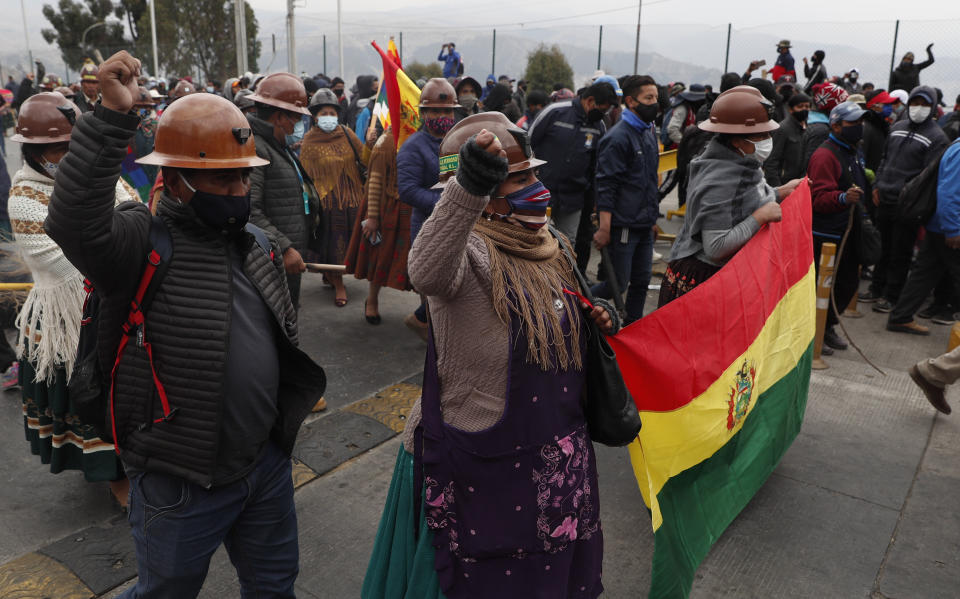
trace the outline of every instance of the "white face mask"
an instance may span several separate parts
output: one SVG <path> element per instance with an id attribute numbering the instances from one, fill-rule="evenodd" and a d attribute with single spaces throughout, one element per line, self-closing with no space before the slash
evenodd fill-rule
<path id="1" fill-rule="evenodd" d="M 917 124 L 926 121 L 931 112 L 931 108 L 927 106 L 911 106 L 908 113 L 910 121 Z"/>
<path id="2" fill-rule="evenodd" d="M 771 155 L 773 147 L 773 142 L 772 138 L 768 138 L 761 141 L 755 142 L 749 140 L 754 146 L 755 151 L 753 155 L 759 162 L 763 163 Z"/>
<path id="3" fill-rule="evenodd" d="M 318 116 L 316 120 L 319 128 L 323 131 L 329 133 L 336 129 L 338 125 L 338 116 L 333 116 L 328 115 L 324 116 Z"/>

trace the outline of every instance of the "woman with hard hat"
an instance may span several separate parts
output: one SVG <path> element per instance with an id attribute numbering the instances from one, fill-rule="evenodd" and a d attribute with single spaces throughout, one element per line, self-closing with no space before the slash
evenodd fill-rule
<path id="1" fill-rule="evenodd" d="M 313 125 L 303 139 L 300 154 L 300 160 L 318 192 L 322 214 L 323 234 L 316 236 L 323 241 L 324 246 L 312 260 L 344 265 L 357 214 L 362 200 L 364 183 L 363 176 L 369 156 L 370 140 L 367 146 L 348 128 L 339 123 L 341 104 L 330 88 L 323 88 L 314 93 L 308 106 L 313 118 Z M 334 286 L 335 292 L 334 304 L 338 307 L 346 306 L 348 300 L 341 274 L 326 274 L 326 279 Z"/>
<path id="2" fill-rule="evenodd" d="M 82 470 L 87 481 L 110 481 L 113 497 L 122 507 L 127 505 L 128 481 L 112 444 L 100 439 L 94 427 L 78 420 L 66 385 L 75 363 L 85 297 L 84 278 L 64 255 L 61 249 L 45 232 L 44 225 L 59 163 L 66 153 L 73 126 L 81 113 L 78 107 L 58 92 L 43 92 L 31 97 L 22 105 L 15 134 L 11 139 L 22 144 L 24 164 L 14 176 L 9 201 L 9 213 L 14 239 L 33 277 L 34 284 L 17 318 L 19 333 L 17 348 L 21 380 L 25 432 L 33 453 L 56 474 L 65 470 Z M 118 180 L 115 202 L 134 200 Z"/>
<path id="3" fill-rule="evenodd" d="M 601 592 L 602 545 L 595 460 L 582 408 L 587 317 L 608 334 L 617 326 L 601 306 L 583 311 L 571 260 L 545 226 L 550 195 L 534 172 L 544 162 L 533 157 L 525 132 L 498 112 L 467 116 L 445 135 L 440 150 L 442 196 L 411 248 L 409 268 L 413 285 L 428 296 L 431 320 L 422 397 L 412 407 L 361 596 L 365 599 L 396 598 L 596 598 Z"/>
<path id="4" fill-rule="evenodd" d="M 711 107 L 709 119 L 698 124 L 699 128 L 716 134 L 699 157 L 691 162 L 687 198 L 687 210 L 683 227 L 674 244 L 659 296 L 659 306 L 663 306 L 691 290 L 714 274 L 767 223 L 779 221 L 781 217 L 779 202 L 796 188 L 802 179 L 795 179 L 777 188 L 770 187 L 764 180 L 762 165 L 772 151 L 773 143 L 771 133 L 780 126 L 771 118 L 773 104 L 752 86 L 737 86 L 722 93 Z"/>

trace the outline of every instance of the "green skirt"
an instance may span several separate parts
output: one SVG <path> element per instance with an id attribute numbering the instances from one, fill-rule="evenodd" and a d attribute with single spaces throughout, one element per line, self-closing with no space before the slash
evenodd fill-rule
<path id="1" fill-rule="evenodd" d="M 114 445 L 101 439 L 93 427 L 82 423 L 74 414 L 68 393 L 66 371 L 61 367 L 57 368 L 53 381 L 49 385 L 44 381 L 35 381 L 35 370 L 28 360 L 20 360 L 20 371 L 25 435 L 34 455 L 39 455 L 43 464 L 49 464 L 51 473 L 59 473 L 65 470 L 81 470 L 88 482 L 120 480 L 124 476 L 122 465 L 114 449 Z"/>
<path id="2" fill-rule="evenodd" d="M 414 457 L 401 446 L 361 593 L 362 599 L 444 599 L 434 567 L 434 549 L 432 545 L 433 534 L 426 525 L 422 501 L 419 515 L 414 513 Z"/>

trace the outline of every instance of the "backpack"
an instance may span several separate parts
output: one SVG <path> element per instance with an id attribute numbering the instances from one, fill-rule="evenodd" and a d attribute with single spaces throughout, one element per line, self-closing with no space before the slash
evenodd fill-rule
<path id="1" fill-rule="evenodd" d="M 662 124 L 660 131 L 660 141 L 665 149 L 672 145 L 673 143 L 669 136 L 667 128 L 675 108 L 675 106 L 671 106 L 663 115 Z"/>
<path id="2" fill-rule="evenodd" d="M 84 304 L 76 359 L 68 385 L 68 394 L 81 423 L 92 425 L 103 441 L 116 443 L 113 398 L 113 384 L 117 367 L 128 343 L 135 337 L 135 342 L 146 350 L 157 394 L 161 401 L 164 416 L 155 422 L 170 420 L 177 414 L 177 407 L 171 408 L 163 385 L 155 368 L 151 344 L 146 340 L 145 315 L 166 272 L 173 250 L 170 232 L 160 218 L 154 214 L 151 219 L 149 234 L 150 248 L 146 257 L 146 265 L 136 289 L 117 349 L 113 367 L 109 373 L 104 373 L 100 365 L 98 332 L 102 299 L 89 279 L 85 279 L 84 287 L 87 294 Z M 263 230 L 248 223 L 244 229 L 254 235 L 258 245 L 273 257 L 270 242 Z M 151 423 L 142 423 L 141 429 L 149 427 Z"/>
<path id="3" fill-rule="evenodd" d="M 937 207 L 937 191 L 939 168 L 943 156 L 949 145 L 938 152 L 935 158 L 917 175 L 908 181 L 901 190 L 898 199 L 898 216 L 907 224 L 920 226 L 925 225 L 934 214 Z"/>

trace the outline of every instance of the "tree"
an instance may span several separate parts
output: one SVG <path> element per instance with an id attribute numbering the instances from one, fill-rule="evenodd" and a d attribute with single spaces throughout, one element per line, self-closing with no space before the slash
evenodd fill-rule
<path id="1" fill-rule="evenodd" d="M 442 70 L 439 63 L 423 63 L 416 61 L 405 64 L 403 69 L 410 79 L 415 82 L 422 78 L 427 80 L 443 76 Z"/>
<path id="2" fill-rule="evenodd" d="M 236 42 L 234 12 L 235 2 L 231 0 L 158 0 L 155 6 L 160 69 L 172 75 L 183 76 L 196 73 L 198 68 L 205 78 L 222 81 L 236 74 Z M 257 40 L 258 24 L 255 14 L 248 2 L 244 1 L 249 68 L 256 73 L 258 69 L 257 60 L 260 54 L 261 42 Z M 152 65 L 152 47 L 141 42 L 140 57 L 145 65 Z M 150 31 L 150 16 L 148 10 L 139 17 L 137 29 L 144 32 Z"/>
<path id="3" fill-rule="evenodd" d="M 92 57 L 95 49 L 100 50 L 104 57 L 122 49 L 132 49 L 131 42 L 124 37 L 125 32 L 123 22 L 108 19 L 112 14 L 116 14 L 120 9 L 116 9 L 110 0 L 58 0 L 58 10 L 47 4 L 43 6 L 42 12 L 53 28 L 40 31 L 48 43 L 57 43 L 66 66 L 78 71 L 86 57 Z M 96 25 L 102 21 L 105 25 Z M 81 47 L 82 40 L 86 44 Z M 85 41 L 83 35 L 86 30 Z"/>
<path id="4" fill-rule="evenodd" d="M 537 49 L 528 55 L 528 61 L 524 77 L 528 84 L 528 89 L 552 90 L 555 84 L 562 83 L 566 88 L 574 89 L 573 80 L 573 70 L 557 44 L 548 48 L 545 44 L 540 44 Z"/>

